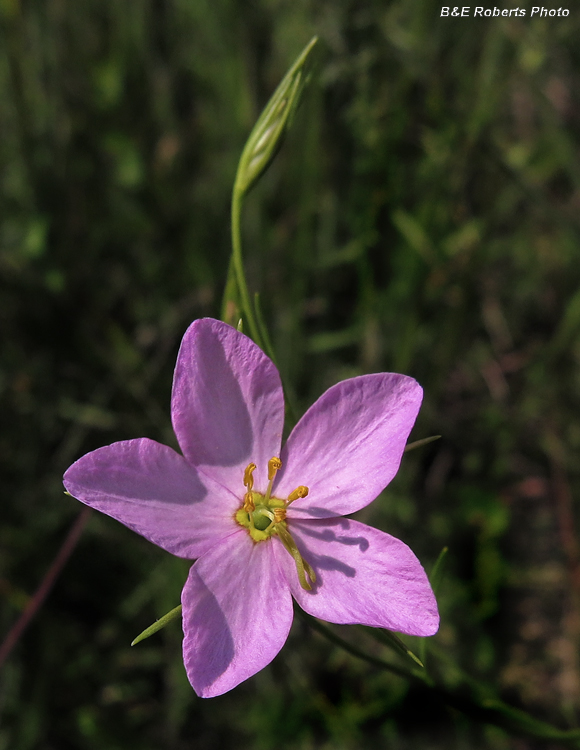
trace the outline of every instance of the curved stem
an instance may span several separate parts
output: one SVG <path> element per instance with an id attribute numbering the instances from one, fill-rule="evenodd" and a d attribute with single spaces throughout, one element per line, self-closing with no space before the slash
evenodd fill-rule
<path id="1" fill-rule="evenodd" d="M 296 606 L 295 611 L 312 629 L 316 630 L 331 642 L 356 657 L 362 659 L 375 666 L 390 672 L 400 677 L 407 679 L 415 679 L 423 681 L 421 677 L 409 670 L 390 663 L 384 660 L 366 653 L 361 649 L 342 638 L 335 633 L 330 628 L 319 621 Z"/>
<path id="2" fill-rule="evenodd" d="M 392 664 L 384 660 L 369 654 L 340 637 L 329 628 L 296 606 L 295 612 L 306 622 L 330 641 L 354 656 L 363 660 L 374 666 L 414 682 L 440 702 L 458 710 L 476 721 L 500 727 L 513 734 L 530 738 L 554 740 L 571 747 L 580 749 L 580 729 L 563 730 L 548 723 L 534 718 L 524 711 L 515 708 L 498 699 L 486 696 L 470 694 L 471 690 L 466 690 L 465 684 L 454 690 L 449 689 L 432 681 L 423 670 L 409 670 Z M 469 686 L 472 690 L 481 691 L 481 687 L 468 680 Z"/>
<path id="3" fill-rule="evenodd" d="M 232 194 L 231 215 L 232 255 L 230 261 L 233 271 L 242 318 L 247 323 L 249 335 L 276 365 L 277 361 L 273 347 L 270 340 L 266 326 L 261 314 L 258 295 L 256 293 L 256 305 L 252 304 L 246 282 L 243 264 L 241 234 L 241 211 L 244 194 L 242 190 L 235 185 Z M 288 413 L 295 425 L 298 420 L 297 411 L 284 377 L 280 372 Z M 228 295 L 226 290 L 222 312 L 222 319 L 226 319 L 226 310 Z M 230 280 L 230 275 L 228 271 L 228 284 Z"/>
<path id="4" fill-rule="evenodd" d="M 232 196 L 231 213 L 232 255 L 232 259 L 240 302 L 242 313 L 248 326 L 250 336 L 260 348 L 264 349 L 264 344 L 257 324 L 246 283 L 243 265 L 241 239 L 241 209 L 243 193 L 235 185 Z"/>

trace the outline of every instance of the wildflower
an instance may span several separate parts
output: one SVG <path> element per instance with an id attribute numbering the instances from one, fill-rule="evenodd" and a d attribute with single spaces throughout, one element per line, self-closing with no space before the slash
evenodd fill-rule
<path id="1" fill-rule="evenodd" d="M 281 451 L 284 405 L 280 378 L 274 365 L 250 339 L 218 320 L 195 320 L 184 336 L 176 364 L 172 396 L 172 422 L 183 455 L 148 438 L 117 442 L 85 455 L 70 467 L 63 478 L 67 491 L 82 502 L 109 515 L 176 556 L 195 560 L 182 592 L 185 668 L 195 692 L 205 698 L 225 693 L 266 666 L 283 647 L 293 620 L 292 596 L 311 615 L 337 624 L 359 623 L 414 635 L 431 636 L 438 628 L 437 604 L 422 566 L 403 541 L 344 516 L 367 506 L 394 477 L 422 399 L 422 388 L 410 377 L 385 373 L 365 375 L 342 381 L 325 392 L 300 420 Z"/>

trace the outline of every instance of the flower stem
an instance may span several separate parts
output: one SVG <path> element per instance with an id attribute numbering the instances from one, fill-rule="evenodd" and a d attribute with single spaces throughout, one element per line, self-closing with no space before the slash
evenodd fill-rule
<path id="1" fill-rule="evenodd" d="M 377 657 L 371 655 L 337 635 L 333 630 L 299 608 L 295 607 L 296 613 L 313 629 L 319 632 L 331 642 L 356 657 L 364 660 L 373 665 L 406 679 L 420 679 L 411 671 L 393 664 Z"/>
<path id="2" fill-rule="evenodd" d="M 248 331 L 250 336 L 260 348 L 265 351 L 265 346 L 257 324 L 247 287 L 243 265 L 241 235 L 241 208 L 244 193 L 235 186 L 232 194 L 231 213 L 232 257 L 232 263 L 236 281 L 242 315 L 244 322 L 248 327 Z"/>
<path id="3" fill-rule="evenodd" d="M 425 670 L 425 666 L 422 660 L 415 654 L 408 647 L 396 634 L 391 631 L 384 629 L 363 626 L 359 626 L 367 633 L 376 640 L 392 649 L 396 652 L 410 658 L 419 666 Z"/>
<path id="4" fill-rule="evenodd" d="M 548 723 L 534 718 L 524 711 L 515 708 L 492 696 L 489 689 L 470 679 L 452 690 L 433 682 L 422 669 L 412 670 L 406 669 L 369 654 L 337 635 L 333 630 L 295 606 L 295 611 L 307 624 L 326 638 L 352 655 L 374 666 L 416 683 L 437 701 L 458 710 L 476 721 L 497 726 L 516 736 L 557 741 L 566 746 L 580 749 L 580 729 L 563 730 Z"/>

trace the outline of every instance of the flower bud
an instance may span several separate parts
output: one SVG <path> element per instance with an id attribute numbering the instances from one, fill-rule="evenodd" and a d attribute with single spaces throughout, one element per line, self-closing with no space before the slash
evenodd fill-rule
<path id="1" fill-rule="evenodd" d="M 249 137 L 240 159 L 234 187 L 234 191 L 246 194 L 267 167 L 276 154 L 281 145 L 286 131 L 291 123 L 293 115 L 299 103 L 307 79 L 305 66 L 310 53 L 318 39 L 314 36 L 296 60 L 279 85 L 261 114 Z"/>

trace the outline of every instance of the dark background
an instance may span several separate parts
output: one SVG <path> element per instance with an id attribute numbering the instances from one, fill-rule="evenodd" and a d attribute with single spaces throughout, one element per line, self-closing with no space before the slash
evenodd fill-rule
<path id="1" fill-rule="evenodd" d="M 564 728 L 577 723 L 579 699 L 580 576 L 575 503 L 580 487 L 580 310 L 579 13 L 571 2 L 569 18 L 529 18 L 506 19 L 442 18 L 435 0 L 45 0 L 0 0 L 0 638 L 12 626 L 38 586 L 82 506 L 62 493 L 61 473 L 82 453 L 117 440 L 146 436 L 174 445 L 168 414 L 172 372 L 181 335 L 194 317 L 219 315 L 229 251 L 229 199 L 238 157 L 258 113 L 295 57 L 314 33 L 321 37 L 313 81 L 281 153 L 246 202 L 243 245 L 250 288 L 259 291 L 281 368 L 304 410 L 329 385 L 356 374 L 386 370 L 413 374 L 425 388 L 425 402 L 412 439 L 440 433 L 442 440 L 407 455 L 396 481 L 360 517 L 408 542 L 429 571 L 443 546 L 450 549 L 440 593 L 442 628 L 432 642 L 433 663 L 447 686 L 461 686 L 463 670 L 492 693 Z M 307 750 L 558 747 L 514 738 L 444 707 L 404 681 L 353 659 L 297 620 L 287 645 L 271 666 L 224 697 L 203 701 L 190 688 L 182 666 L 178 622 L 133 649 L 128 644 L 143 628 L 177 604 L 189 564 L 169 556 L 110 519 L 94 513 L 62 576 L 0 673 L 0 750 L 284 748 Z M 354 628 L 336 630 L 360 643 L 361 634 Z M 392 657 L 369 639 L 368 651 Z"/>

